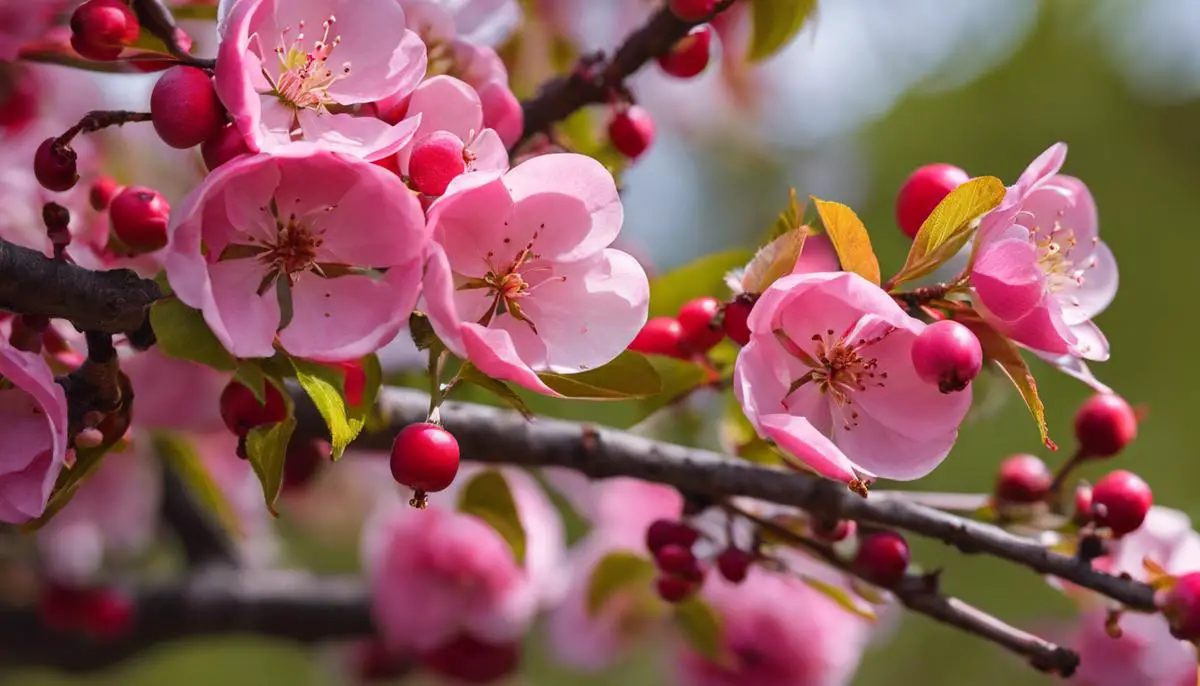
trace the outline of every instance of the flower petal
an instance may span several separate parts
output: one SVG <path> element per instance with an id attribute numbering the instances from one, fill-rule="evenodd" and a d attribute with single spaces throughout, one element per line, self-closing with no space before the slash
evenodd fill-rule
<path id="1" fill-rule="evenodd" d="M 214 334 L 233 355 L 240 358 L 271 357 L 274 353 L 273 343 L 281 315 L 276 288 L 268 288 L 261 296 L 257 292 L 267 271 L 255 259 L 237 259 L 217 262 L 208 266 L 208 295 L 201 307 L 206 321 Z"/>
<path id="2" fill-rule="evenodd" d="M 311 273 L 300 273 L 292 287 L 293 312 L 291 321 L 279 334 L 280 342 L 292 355 L 329 361 L 356 359 L 374 352 L 393 339 L 406 323 L 418 296 L 421 272 L 419 262 L 392 268 L 384 279 L 376 280 L 366 276 L 351 275 L 325 279 Z"/>
<path id="3" fill-rule="evenodd" d="M 826 436 L 813 427 L 807 419 L 784 414 L 769 414 L 760 417 L 760 424 L 765 437 L 773 441 L 783 450 L 822 476 L 847 483 L 858 478 L 855 472 L 855 466 L 839 448 Z"/>

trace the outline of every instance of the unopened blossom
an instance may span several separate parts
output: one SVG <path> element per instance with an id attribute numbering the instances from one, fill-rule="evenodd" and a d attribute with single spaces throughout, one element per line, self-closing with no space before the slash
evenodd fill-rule
<path id="1" fill-rule="evenodd" d="M 355 114 L 353 107 L 412 90 L 426 73 L 425 47 L 414 32 L 405 30 L 405 12 L 395 0 L 240 0 L 224 10 L 215 78 L 216 91 L 252 150 L 270 152 L 300 140 L 320 143 L 323 148 L 373 160 L 391 155 L 409 140 L 418 122 L 408 119 L 393 125 L 371 116 Z"/>
<path id="2" fill-rule="evenodd" d="M 0 343 L 0 522 L 24 523 L 43 514 L 58 475 L 63 467 L 69 445 L 67 434 L 67 404 L 64 390 L 55 381 L 49 366 L 39 355 L 16 350 L 4 338 Z"/>
<path id="3" fill-rule="evenodd" d="M 431 651 L 463 632 L 483 641 L 497 643 L 513 640 L 526 634 L 540 606 L 559 597 L 563 529 L 555 508 L 530 475 L 513 469 L 502 472 L 511 490 L 526 538 L 525 564 L 519 564 L 506 540 L 484 519 L 452 510 L 457 486 L 468 483 L 473 473 L 465 469 L 451 489 L 435 495 L 427 509 L 418 511 L 398 499 L 384 505 L 363 530 L 362 557 L 372 596 L 373 612 L 385 643 L 391 652 Z"/>
<path id="4" fill-rule="evenodd" d="M 202 311 L 211 330 L 230 352 L 239 357 L 270 357 L 276 340 L 295 356 L 333 361 L 358 358 L 388 343 L 405 323 L 417 296 L 423 255 L 428 235 L 419 203 L 395 175 L 378 166 L 344 155 L 294 146 L 274 155 L 245 156 L 219 167 L 173 212 L 164 260 L 170 286 L 183 303 Z M 290 290 L 291 318 L 283 322 L 278 288 Z"/>
<path id="5" fill-rule="evenodd" d="M 420 115 L 420 124 L 415 133 L 411 144 L 404 147 L 397 155 L 398 169 L 406 177 L 410 175 L 409 160 L 413 149 L 427 135 L 440 131 L 450 133 L 460 141 L 466 172 L 485 171 L 504 171 L 508 169 L 508 151 L 496 132 L 483 126 L 483 109 L 478 94 L 464 82 L 449 76 L 437 76 L 423 82 L 414 92 L 409 101 L 408 116 Z"/>
<path id="6" fill-rule="evenodd" d="M 1096 204 L 1085 184 L 1078 179 L 1057 173 L 1065 160 L 1067 145 L 1058 143 L 1034 160 L 1013 186 L 1009 188 L 1001 205 L 984 218 L 977 238 L 971 279 L 978 308 L 1001 333 L 1029 348 L 1049 356 L 1069 355 L 1092 360 L 1106 360 L 1110 350 L 1106 339 L 1092 320 L 1110 304 L 1116 293 L 1118 282 L 1116 262 L 1110 250 L 1099 238 Z"/>
<path id="7" fill-rule="evenodd" d="M 430 258 L 424 281 L 426 308 L 435 331 L 453 353 L 469 360 L 485 373 L 545 393 L 553 393 L 536 374 L 543 371 L 570 374 L 601 366 L 619 355 L 635 337 L 648 316 L 649 283 L 644 271 L 634 257 L 609 247 L 622 227 L 623 211 L 612 176 L 597 160 L 577 154 L 551 154 L 530 159 L 504 174 L 479 172 L 458 177 L 429 213 L 437 246 Z"/>
<path id="8" fill-rule="evenodd" d="M 939 465 L 956 441 L 958 428 L 970 406 L 969 393 L 945 394 L 918 378 L 911 361 L 911 345 L 927 325 L 908 316 L 886 292 L 855 273 L 819 273 L 786 275 L 766 290 L 755 305 L 749 318 L 750 340 L 739 355 L 735 366 L 734 391 L 747 417 L 761 436 L 771 441 L 804 466 L 824 476 L 850 483 L 880 477 L 899 480 L 919 479 Z"/>

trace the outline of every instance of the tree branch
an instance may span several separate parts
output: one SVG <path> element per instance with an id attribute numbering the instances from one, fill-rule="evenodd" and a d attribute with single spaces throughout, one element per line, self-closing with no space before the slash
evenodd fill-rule
<path id="1" fill-rule="evenodd" d="M 142 278 L 130 270 L 94 271 L 51 259 L 39 252 L 0 240 L 0 310 L 69 320 L 77 329 L 113 334 L 134 332 L 141 328 L 146 319 L 148 306 L 163 296 L 161 289 L 154 281 Z"/>
<path id="2" fill-rule="evenodd" d="M 132 5 L 140 24 L 156 37 L 163 41 L 171 55 L 188 65 L 211 70 L 215 67 L 215 60 L 194 57 L 180 45 L 177 33 L 178 28 L 173 15 L 167 5 L 161 0 L 133 0 Z"/>

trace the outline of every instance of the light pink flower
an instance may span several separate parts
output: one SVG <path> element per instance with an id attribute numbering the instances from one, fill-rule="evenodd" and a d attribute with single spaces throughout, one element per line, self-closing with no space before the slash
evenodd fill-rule
<path id="1" fill-rule="evenodd" d="M 494 130 L 483 128 L 483 110 L 478 94 L 464 82 L 449 76 L 437 76 L 423 82 L 412 95 L 408 107 L 408 116 L 420 115 L 420 124 L 411 143 L 397 153 L 399 169 L 403 175 L 409 176 L 409 161 L 413 148 L 424 136 L 439 131 L 451 133 L 463 143 L 464 157 L 471 156 L 465 172 L 488 171 L 507 171 L 509 159 L 507 149 Z"/>
<path id="2" fill-rule="evenodd" d="M 219 397 L 232 376 L 192 361 L 169 357 L 161 353 L 156 346 L 132 355 L 121 360 L 122 370 L 127 374 L 132 384 L 136 398 L 136 410 L 133 415 L 134 426 L 138 428 L 160 428 L 190 431 L 215 431 L 224 427 L 219 411 Z"/>
<path id="3" fill-rule="evenodd" d="M 16 60 L 23 44 L 41 38 L 54 24 L 56 17 L 70 4 L 63 0 L 0 0 L 0 62 Z"/>
<path id="4" fill-rule="evenodd" d="M 50 368 L 40 356 L 15 349 L 4 338 L 0 343 L 0 522 L 23 523 L 42 515 L 58 475 L 63 467 L 68 448 L 67 425 L 67 404 L 64 390 L 55 382 Z"/>
<path id="5" fill-rule="evenodd" d="M 563 531 L 557 513 L 531 476 L 516 470 L 504 470 L 526 535 L 525 565 L 518 564 L 505 540 L 484 520 L 449 509 L 444 503 L 453 501 L 454 494 L 438 493 L 426 510 L 418 511 L 397 499 L 383 507 L 367 524 L 363 532 L 362 551 L 364 567 L 373 596 L 373 610 L 384 641 L 392 652 L 433 650 L 462 632 L 489 643 L 502 643 L 524 635 L 541 605 L 557 599 Z M 460 474 L 455 484 L 468 482 L 469 472 Z"/>
<path id="6" fill-rule="evenodd" d="M 299 139 L 320 143 L 323 149 L 347 153 L 370 160 L 380 159 L 393 153 L 409 140 L 418 123 L 411 119 L 392 125 L 370 116 L 357 116 L 348 109 L 413 89 L 425 74 L 426 50 L 416 34 L 405 29 L 405 14 L 397 0 L 246 0 L 232 4 L 224 18 L 215 77 L 217 92 L 253 151 L 272 152 Z"/>
<path id="7" fill-rule="evenodd" d="M 601 366 L 619 355 L 634 338 L 648 315 L 649 282 L 639 263 L 627 253 L 608 248 L 620 230 L 624 214 L 612 175 L 597 161 L 578 154 L 551 154 L 530 159 L 505 174 L 478 173 L 457 177 L 429 212 L 438 249 L 433 250 L 425 278 L 426 308 L 435 331 L 452 352 L 469 360 L 487 374 L 545 393 L 553 393 L 537 375 L 539 371 L 573 373 Z"/>
<path id="8" fill-rule="evenodd" d="M 753 568 L 743 584 L 736 586 L 715 578 L 704 586 L 703 596 L 722 616 L 721 648 L 728 653 L 730 664 L 722 665 L 709 660 L 687 647 L 682 647 L 678 655 L 676 683 L 685 686 L 836 686 L 848 683 L 857 666 L 872 626 L 796 578 Z"/>
<path id="9" fill-rule="evenodd" d="M 381 167 L 347 156 L 295 146 L 274 155 L 246 156 L 218 168 L 173 212 L 164 262 L 170 284 L 183 303 L 201 310 L 217 338 L 237 357 L 271 357 L 277 329 L 279 342 L 294 356 L 334 361 L 362 357 L 389 342 L 404 324 L 418 295 L 421 259 L 429 236 L 419 203 L 398 178 Z M 276 283 L 291 290 L 291 318 L 283 323 Z M 386 269 L 381 278 L 374 270 Z"/>
<path id="10" fill-rule="evenodd" d="M 822 476 L 847 482 L 878 477 L 902 480 L 921 478 L 939 465 L 956 441 L 958 427 L 970 407 L 970 393 L 945 394 L 917 377 L 910 358 L 911 346 L 926 325 L 908 316 L 887 293 L 855 273 L 792 274 L 775 282 L 760 298 L 749 317 L 750 341 L 742 350 L 735 365 L 734 391 L 747 417 L 760 434 Z"/>
<path id="11" fill-rule="evenodd" d="M 1074 177 L 1057 174 L 1066 157 L 1066 144 L 1055 144 L 1033 162 L 1009 190 L 1002 204 L 982 220 L 977 240 L 971 280 L 979 309 L 1002 334 L 1036 351 L 1052 356 L 1069 355 L 1094 360 L 1108 359 L 1108 342 L 1092 320 L 1112 302 L 1118 286 L 1117 268 L 1112 252 L 1099 240 L 1096 204 L 1085 184 Z"/>

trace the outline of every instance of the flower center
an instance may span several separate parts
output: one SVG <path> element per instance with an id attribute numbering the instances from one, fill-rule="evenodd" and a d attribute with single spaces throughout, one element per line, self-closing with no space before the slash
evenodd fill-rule
<path id="1" fill-rule="evenodd" d="M 1056 220 L 1050 232 L 1035 231 L 1032 236 L 1036 248 L 1038 265 L 1047 278 L 1047 287 L 1051 293 L 1060 293 L 1066 290 L 1076 289 L 1084 285 L 1086 272 L 1097 264 L 1094 256 L 1081 267 L 1072 259 L 1072 253 L 1077 246 L 1078 242 L 1073 230 L 1065 227 Z M 1093 244 L 1098 243 L 1098 238 L 1093 238 Z"/>
<path id="2" fill-rule="evenodd" d="M 350 63 L 345 61 L 337 72 L 328 65 L 329 58 L 341 41 L 341 37 L 335 35 L 330 41 L 330 34 L 337 19 L 332 15 L 321 24 L 324 30 L 321 39 L 313 43 L 311 49 L 305 50 L 304 21 L 299 22 L 295 38 L 289 42 L 288 37 L 293 28 L 287 26 L 281 34 L 279 46 L 275 48 L 280 64 L 278 77 L 273 79 L 264 68 L 264 75 L 272 87 L 271 93 L 293 109 L 323 109 L 335 103 L 327 91 L 334 83 L 350 74 L 351 68 Z"/>
<path id="3" fill-rule="evenodd" d="M 538 235 L 536 231 L 530 241 L 519 251 L 511 262 L 501 267 L 497 267 L 495 251 L 488 251 L 486 258 L 487 271 L 483 277 L 467 278 L 457 290 L 485 289 L 491 292 L 493 301 L 478 323 L 487 327 L 496 316 L 506 314 L 528 325 L 536 335 L 537 326 L 522 310 L 521 301 L 541 285 L 552 281 L 566 282 L 567 276 L 554 277 L 547 275 L 554 270 L 548 263 L 529 264 L 542 258 L 532 250 Z"/>
<path id="4" fill-rule="evenodd" d="M 292 275 L 298 272 L 306 271 L 314 267 L 318 249 L 323 245 L 322 232 L 313 231 L 309 226 L 297 221 L 294 214 L 285 221 L 277 220 L 277 233 L 274 240 L 265 244 L 266 250 L 259 255 L 259 260 L 269 266 L 269 270 L 282 275 Z"/>
<path id="5" fill-rule="evenodd" d="M 886 371 L 879 371 L 877 359 L 866 355 L 867 348 L 883 340 L 896 329 L 890 326 L 877 336 L 856 338 L 857 325 L 838 336 L 832 328 L 821 334 L 816 334 L 810 337 L 816 348 L 812 354 L 800 347 L 781 329 L 776 329 L 774 333 L 777 339 L 790 354 L 810 369 L 791 384 L 782 401 L 785 409 L 789 409 L 788 400 L 793 393 L 808 383 L 814 383 L 821 395 L 829 397 L 839 410 L 853 404 L 853 393 L 865 391 L 872 387 L 884 387 L 888 376 Z M 857 425 L 858 412 L 852 411 L 843 417 L 844 427 L 847 431 Z"/>

